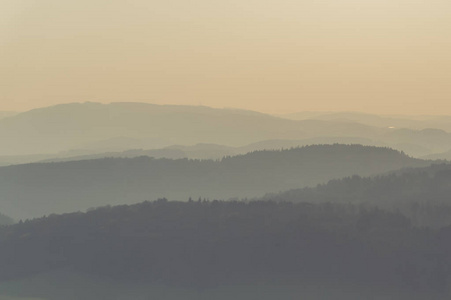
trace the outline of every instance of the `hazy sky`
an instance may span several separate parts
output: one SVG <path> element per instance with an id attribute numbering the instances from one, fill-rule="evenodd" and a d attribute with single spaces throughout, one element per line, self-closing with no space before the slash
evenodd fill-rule
<path id="1" fill-rule="evenodd" d="M 121 101 L 140 101 L 165 104 L 200 104 L 216 107 L 235 107 L 276 113 L 309 110 L 348 110 L 380 113 L 451 114 L 451 0 L 170 0 L 0 0 L 0 110 L 22 110 L 65 102 L 86 101 L 110 102 Z"/>

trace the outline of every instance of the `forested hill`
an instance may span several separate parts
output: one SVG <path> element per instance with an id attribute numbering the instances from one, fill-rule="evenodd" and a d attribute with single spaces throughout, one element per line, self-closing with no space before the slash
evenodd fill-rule
<path id="1" fill-rule="evenodd" d="M 154 159 L 147 157 L 124 159 L 115 158 L 55 163 L 46 163 L 19 165 L 0 168 L 0 210 L 17 219 L 23 218 L 38 217 L 46 214 L 75 211 L 103 205 L 133 203 L 165 197 L 171 200 L 186 200 L 199 197 L 217 199 L 253 197 L 285 190 L 325 183 L 331 179 L 354 175 L 368 176 L 409 166 L 416 167 L 429 165 L 430 162 L 411 158 L 399 152 L 387 148 L 369 147 L 358 145 L 318 145 L 279 151 L 259 151 L 215 161 L 211 160 L 165 159 Z"/>
<path id="2" fill-rule="evenodd" d="M 277 194 L 270 194 L 263 197 L 267 199 L 287 201 L 328 202 L 348 202 L 353 203 L 374 202 L 374 204 L 397 203 L 408 201 L 414 202 L 445 203 L 451 204 L 451 164 L 438 164 L 423 168 L 411 168 L 381 176 L 368 177 L 354 176 L 338 179 L 331 180 L 326 184 L 320 184 L 316 187 L 309 187 L 287 191 Z"/>
<path id="3" fill-rule="evenodd" d="M 14 223 L 14 220 L 8 216 L 1 213 L 0 214 L 0 226 L 6 225 L 10 225 Z"/>
<path id="4" fill-rule="evenodd" d="M 185 287 L 204 289 L 220 286 L 253 285 L 310 285 L 321 286 L 321 290 L 332 299 L 326 291 L 329 286 L 341 287 L 352 286 L 355 293 L 363 287 L 375 289 L 371 294 L 362 297 L 368 299 L 382 291 L 387 295 L 391 289 L 411 291 L 428 293 L 427 299 L 446 299 L 450 281 L 451 228 L 444 228 L 439 231 L 419 229 L 412 226 L 405 216 L 376 209 L 363 210 L 347 205 L 259 202 L 234 202 L 211 201 L 171 202 L 162 200 L 129 206 L 105 207 L 82 213 L 50 216 L 0 228 L 0 282 L 30 277 L 37 274 L 59 270 L 84 274 L 97 280 L 112 279 L 118 283 L 137 282 L 149 285 L 155 283 L 164 284 L 172 288 Z M 99 299 L 93 291 L 78 291 L 79 297 L 69 294 L 65 299 Z M 47 298 L 54 288 L 51 284 L 43 290 L 36 281 L 34 295 Z M 137 294 L 135 299 L 149 299 L 147 294 Z M 399 296 L 394 299 L 414 299 Z M 62 299 L 54 296 L 47 299 Z"/>
<path id="5" fill-rule="evenodd" d="M 325 184 L 321 184 L 316 187 L 309 187 L 291 190 L 276 194 L 269 194 L 262 198 L 266 200 L 321 203 L 327 202 L 336 203 L 371 204 L 390 209 L 400 209 L 413 218 L 420 224 L 451 224 L 451 164 L 437 164 L 423 168 L 410 168 L 382 176 L 368 177 L 354 176 L 332 180 Z M 432 219 L 429 214 L 435 215 Z"/>

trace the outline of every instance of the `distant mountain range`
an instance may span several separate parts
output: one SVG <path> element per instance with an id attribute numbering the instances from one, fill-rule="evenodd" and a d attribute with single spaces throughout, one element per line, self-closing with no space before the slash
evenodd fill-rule
<path id="1" fill-rule="evenodd" d="M 26 164 L 0 168 L 0 211 L 16 219 L 36 217 L 46 214 L 68 212 L 109 204 L 133 203 L 165 197 L 171 200 L 186 200 L 190 197 L 197 198 L 223 199 L 261 196 L 267 193 L 326 183 L 328 180 L 356 174 L 364 176 L 377 174 L 405 167 L 414 167 L 427 166 L 431 162 L 412 158 L 392 149 L 354 145 L 337 145 L 310 146 L 280 151 L 258 151 L 243 155 L 225 158 L 221 160 L 153 159 L 148 157 L 99 159 L 67 162 Z"/>
<path id="2" fill-rule="evenodd" d="M 423 156 L 422 158 L 424 159 L 437 160 L 446 160 L 451 161 L 451 149 L 449 150 L 441 153 L 437 153 Z"/>
<path id="3" fill-rule="evenodd" d="M 166 106 L 138 103 L 116 103 L 108 105 L 93 103 L 74 103 L 33 110 L 19 114 L 13 117 L 0 120 L 0 138 L 9 141 L 0 148 L 0 155 L 10 155 L 52 153 L 74 149 L 95 149 L 99 151 L 121 151 L 139 147 L 148 149 L 165 147 L 174 144 L 212 143 L 237 146 L 268 139 L 277 138 L 285 138 L 296 139 L 307 137 L 305 129 L 296 122 L 254 112 L 203 107 L 181 106 Z M 324 123 L 324 127 L 332 127 L 331 124 Z"/>
<path id="4" fill-rule="evenodd" d="M 277 149 L 291 145 L 295 146 L 318 143 L 359 143 L 367 145 L 385 146 L 400 150 L 417 157 L 451 150 L 451 134 L 443 130 L 437 125 L 433 130 L 423 126 L 413 127 L 406 123 L 404 128 L 387 125 L 392 123 L 381 123 L 364 121 L 368 119 L 378 120 L 382 117 L 362 115 L 354 118 L 315 116 L 315 119 L 291 120 L 251 111 L 228 109 L 217 109 L 199 106 L 175 106 L 138 103 L 114 103 L 110 104 L 88 103 L 74 103 L 36 109 L 0 119 L 0 137 L 4 142 L 0 148 L 0 164 L 22 163 L 55 158 L 127 151 L 133 149 L 155 150 L 175 145 L 189 146 L 198 144 L 221 145 L 231 148 L 241 148 L 251 144 L 248 148 L 251 151 L 266 147 Z M 226 154 L 236 154 L 243 153 L 242 149 L 233 150 L 218 146 L 209 146 L 205 153 L 201 149 L 194 154 L 187 153 L 185 157 L 212 158 L 219 158 Z M 447 124 L 448 119 L 444 117 L 433 121 L 442 124 Z M 411 122 L 424 122 L 419 119 Z"/>
<path id="5" fill-rule="evenodd" d="M 443 115 L 377 115 L 365 113 L 353 112 L 301 112 L 297 113 L 291 113 L 277 116 L 293 120 L 319 120 L 350 123 L 354 122 L 376 127 L 387 128 L 391 127 L 397 129 L 402 128 L 418 130 L 433 128 L 440 129 L 446 131 L 451 131 L 451 116 Z"/>
<path id="6" fill-rule="evenodd" d="M 17 112 L 7 111 L 0 111 L 0 119 L 1 119 L 14 116 L 18 114 Z"/>

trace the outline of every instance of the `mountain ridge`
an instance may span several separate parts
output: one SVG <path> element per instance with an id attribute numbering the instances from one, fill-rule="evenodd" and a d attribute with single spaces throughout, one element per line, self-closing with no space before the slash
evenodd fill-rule
<path id="1" fill-rule="evenodd" d="M 318 145 L 275 151 L 257 151 L 242 155 L 226 157 L 221 160 L 155 159 L 147 157 L 127 158 L 107 158 L 67 162 L 37 163 L 0 167 L 0 210 L 16 219 L 34 217 L 55 212 L 75 211 L 108 204 L 134 203 L 164 197 L 173 200 L 186 200 L 190 197 L 200 196 L 212 199 L 227 199 L 237 197 L 251 197 L 298 187 L 310 186 L 326 182 L 331 179 L 357 174 L 362 175 L 372 175 L 409 166 L 427 166 L 430 162 L 412 158 L 400 152 L 386 148 L 335 144 L 337 145 Z"/>

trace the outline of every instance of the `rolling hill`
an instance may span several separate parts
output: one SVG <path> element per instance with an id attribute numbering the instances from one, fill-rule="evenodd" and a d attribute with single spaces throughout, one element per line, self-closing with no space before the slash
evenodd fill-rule
<path id="1" fill-rule="evenodd" d="M 105 299 L 231 299 L 247 300 L 252 299 L 404 299 L 449 299 L 451 227 L 438 230 L 415 228 L 404 215 L 377 209 L 359 211 L 358 206 L 260 201 L 245 202 L 211 201 L 173 202 L 159 200 L 137 204 L 98 208 L 87 212 L 48 216 L 0 228 L 0 295 L 31 296 L 52 300 Z"/>
<path id="2" fill-rule="evenodd" d="M 0 111 L 0 119 L 1 119 L 14 116 L 18 114 L 17 112 L 7 111 Z"/>
<path id="3" fill-rule="evenodd" d="M 282 192 L 278 194 L 269 194 L 262 198 L 266 200 L 321 203 L 327 202 L 334 203 L 347 203 L 376 206 L 392 210 L 399 210 L 412 219 L 418 225 L 425 225 L 437 227 L 451 225 L 451 164 L 435 164 L 428 167 L 420 168 L 407 168 L 381 175 L 370 177 L 353 176 L 340 179 L 334 179 L 325 184 L 321 184 L 315 187 L 309 187 Z"/>
<path id="4" fill-rule="evenodd" d="M 72 103 L 33 110 L 0 120 L 0 139 L 7 141 L 0 149 L 0 155 L 44 154 L 83 148 L 92 149 L 104 152 L 111 151 L 122 151 L 137 147 L 151 149 L 159 148 L 175 144 L 188 145 L 200 143 L 221 144 L 229 146 L 238 146 L 269 139 L 301 139 L 321 135 L 336 136 L 372 136 L 380 130 L 359 124 L 339 124 L 321 121 L 306 121 L 298 122 L 249 111 L 188 106 L 170 106 L 139 103 L 113 103 L 108 105 L 95 103 Z"/>
<path id="5" fill-rule="evenodd" d="M 435 160 L 446 160 L 451 161 L 451 150 L 449 150 L 444 152 L 431 154 L 423 156 L 422 158 L 426 159 Z"/>
<path id="6" fill-rule="evenodd" d="M 356 112 L 299 112 L 297 113 L 293 113 L 277 115 L 281 117 L 293 120 L 318 120 L 340 122 L 352 122 L 359 123 L 371 126 L 387 128 L 389 127 L 398 128 L 404 128 L 418 130 L 433 128 L 439 129 L 447 131 L 451 131 L 451 117 L 444 115 L 380 115 Z"/>
<path id="7" fill-rule="evenodd" d="M 104 144 L 101 142 L 97 143 L 100 147 L 96 149 L 76 149 L 52 154 L 20 155 L 0 156 L 0 166 L 4 166 L 40 162 L 58 162 L 106 158 L 130 158 L 142 156 L 147 156 L 157 158 L 179 159 L 183 158 L 196 159 L 221 159 L 226 156 L 234 156 L 260 150 L 278 150 L 317 144 L 331 144 L 335 143 L 356 144 L 375 146 L 369 139 L 361 138 L 355 138 L 337 137 L 335 138 L 314 138 L 299 140 L 267 140 L 249 144 L 244 146 L 236 147 L 214 144 L 201 143 L 193 145 L 173 145 L 157 149 L 151 149 L 133 148 L 134 144 L 128 143 L 129 150 L 121 151 L 111 151 L 103 152 L 101 148 L 107 148 L 108 141 Z"/>
<path id="8" fill-rule="evenodd" d="M 334 118 L 290 120 L 252 111 L 229 109 L 218 109 L 200 106 L 157 105 L 145 103 L 118 103 L 104 104 L 87 102 L 66 104 L 36 109 L 0 119 L 0 137 L 4 142 L 0 148 L 0 164 L 35 162 L 32 158 L 37 157 L 44 159 L 59 158 L 89 154 L 120 152 L 136 149 L 154 150 L 176 145 L 187 147 L 198 144 L 245 148 L 249 151 L 264 149 L 279 149 L 288 145 L 295 146 L 318 143 L 358 143 L 393 148 L 417 157 L 446 151 L 451 148 L 451 134 L 443 130 L 426 128 L 417 129 L 380 127 L 366 124 L 362 118 Z M 202 158 L 222 157 L 222 150 L 215 152 L 210 148 Z M 447 123 L 447 118 L 441 118 L 439 123 Z M 239 150 L 231 154 L 240 154 L 246 151 Z M 250 144 L 256 147 L 246 147 Z"/>
<path id="9" fill-rule="evenodd" d="M 164 197 L 173 200 L 186 200 L 190 197 L 196 198 L 200 196 L 212 199 L 226 199 L 236 197 L 252 197 L 299 187 L 314 186 L 332 179 L 356 174 L 366 176 L 406 167 L 423 166 L 430 165 L 429 161 L 418 160 L 391 149 L 342 144 L 309 146 L 280 151 L 258 151 L 244 155 L 225 158 L 221 160 L 155 159 L 147 157 L 129 158 L 112 158 L 54 163 L 40 163 L 0 167 L 0 210 L 16 219 L 23 218 L 37 217 L 45 214 L 75 211 L 108 204 L 132 203 Z"/>
<path id="10" fill-rule="evenodd" d="M 297 141 L 301 140 L 313 143 L 348 143 L 350 139 L 369 145 L 387 146 L 404 151 L 414 156 L 423 155 L 445 151 L 451 148 L 451 135 L 443 130 L 390 128 L 364 125 L 353 120 L 347 121 L 334 119 L 330 120 L 305 120 L 295 121 L 251 111 L 228 109 L 217 109 L 199 106 L 177 106 L 140 103 L 114 103 L 110 104 L 88 103 L 73 103 L 41 108 L 25 112 L 0 120 L 0 138 L 5 141 L 0 148 L 0 156 L 45 154 L 59 156 L 54 153 L 76 150 L 80 153 L 96 154 L 106 152 L 118 152 L 134 149 L 158 149 L 173 145 L 215 144 L 230 147 L 239 147 L 268 140 L 279 141 L 279 148 L 293 140 Z"/>

